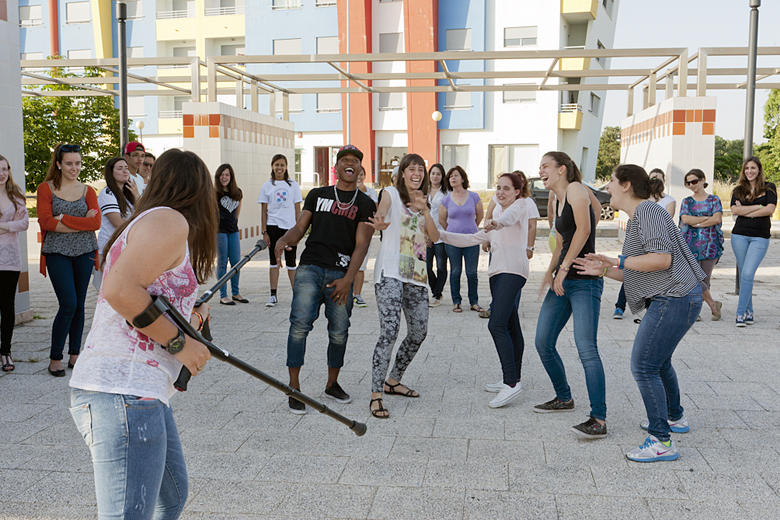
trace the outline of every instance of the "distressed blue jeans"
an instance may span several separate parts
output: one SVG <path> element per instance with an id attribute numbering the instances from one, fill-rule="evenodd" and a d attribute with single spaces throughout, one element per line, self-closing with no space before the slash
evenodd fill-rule
<path id="1" fill-rule="evenodd" d="M 731 235 L 731 243 L 739 269 L 740 279 L 740 289 L 738 303 L 736 312 L 737 316 L 743 316 L 747 313 L 753 314 L 752 292 L 755 274 L 769 247 L 769 239 L 758 237 L 753 237 L 736 234 Z"/>
<path id="2" fill-rule="evenodd" d="M 188 491 L 187 473 L 181 445 L 170 407 L 158 400 L 146 400 L 135 396 L 71 389 L 71 415 L 90 451 L 93 467 L 99 520 L 173 520 L 178 519 L 186 502 Z"/>
<path id="3" fill-rule="evenodd" d="M 232 233 L 217 233 L 217 240 L 218 257 L 217 264 L 217 278 L 224 276 L 227 271 L 227 265 L 229 260 L 231 267 L 234 266 L 241 260 L 239 232 Z M 240 271 L 234 274 L 230 280 L 231 288 L 233 297 L 240 294 L 239 285 Z M 227 283 L 220 288 L 220 298 L 227 298 Z"/>

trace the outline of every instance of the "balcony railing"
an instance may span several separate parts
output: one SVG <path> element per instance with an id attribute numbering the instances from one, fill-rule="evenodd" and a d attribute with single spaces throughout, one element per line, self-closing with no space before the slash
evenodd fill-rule
<path id="1" fill-rule="evenodd" d="M 194 11 L 191 9 L 186 9 L 182 10 L 157 11 L 157 19 L 171 19 L 188 18 L 194 16 Z"/>
<path id="2" fill-rule="evenodd" d="M 182 110 L 159 110 L 159 119 L 176 119 L 182 117 Z"/>
<path id="3" fill-rule="evenodd" d="M 561 104 L 560 108 L 560 112 L 563 113 L 579 111 L 583 110 L 581 105 L 574 103 L 567 103 L 565 104 Z"/>
<path id="4" fill-rule="evenodd" d="M 42 19 L 21 19 L 19 23 L 20 28 L 21 27 L 29 27 L 38 26 L 42 25 Z"/>
<path id="5" fill-rule="evenodd" d="M 244 6 L 232 6 L 230 7 L 215 7 L 205 8 L 205 16 L 218 16 L 227 15 L 244 14 Z"/>
<path id="6" fill-rule="evenodd" d="M 301 0 L 272 0 L 272 9 L 292 9 L 301 8 L 302 4 Z"/>

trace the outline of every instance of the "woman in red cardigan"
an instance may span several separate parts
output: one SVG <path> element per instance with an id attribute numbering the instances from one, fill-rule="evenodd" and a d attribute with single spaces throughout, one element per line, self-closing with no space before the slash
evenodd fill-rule
<path id="1" fill-rule="evenodd" d="M 97 243 L 95 232 L 100 226 L 101 218 L 96 195 L 93 189 L 78 181 L 82 166 L 81 149 L 79 145 L 61 144 L 55 148 L 45 181 L 37 188 L 37 204 L 38 220 L 42 233 L 41 262 L 41 273 L 46 277 L 47 271 L 58 300 L 59 308 L 53 323 L 50 356 L 49 373 L 56 377 L 65 377 L 65 371 L 62 364 L 65 339 L 69 339 L 69 368 L 73 368 L 80 350 L 84 321 L 84 303 L 93 267 L 97 267 Z"/>

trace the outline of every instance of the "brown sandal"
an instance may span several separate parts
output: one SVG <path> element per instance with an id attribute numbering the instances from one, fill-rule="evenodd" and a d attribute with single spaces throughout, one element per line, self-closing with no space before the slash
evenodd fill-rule
<path id="1" fill-rule="evenodd" d="M 392 385 L 386 381 L 385 384 L 384 393 L 390 395 L 400 395 L 406 397 L 412 398 L 416 398 L 421 397 L 419 393 L 407 387 L 405 392 L 401 391 L 397 391 L 394 389 L 400 386 L 406 386 L 399 382 L 399 383 Z"/>
<path id="2" fill-rule="evenodd" d="M 470 306 L 470 310 L 473 311 L 478 312 L 482 312 L 486 310 L 477 304 L 475 304 Z"/>
<path id="3" fill-rule="evenodd" d="M 454 304 L 453 311 L 453 312 L 458 313 L 462 313 L 462 309 L 460 304 Z"/>
<path id="4" fill-rule="evenodd" d="M 381 419 L 389 419 L 389 412 L 383 405 L 383 401 L 381 397 L 379 398 L 375 398 L 370 400 L 369 408 L 371 413 L 373 417 Z M 378 408 L 376 409 L 371 408 L 371 403 L 378 402 Z M 383 413 L 385 415 L 379 415 Z"/>
<path id="5" fill-rule="evenodd" d="M 2 371 L 7 372 L 13 371 L 16 368 L 10 355 L 2 355 L 0 358 L 2 365 Z"/>

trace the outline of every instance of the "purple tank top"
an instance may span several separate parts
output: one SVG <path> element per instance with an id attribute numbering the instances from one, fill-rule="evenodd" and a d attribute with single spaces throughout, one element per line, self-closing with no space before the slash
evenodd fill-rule
<path id="1" fill-rule="evenodd" d="M 476 210 L 477 204 L 481 204 L 481 200 L 478 194 L 468 190 L 468 197 L 462 206 L 457 204 L 451 197 L 450 193 L 443 199 L 442 204 L 447 210 L 447 231 L 455 233 L 468 234 L 475 233 L 479 230 L 476 224 Z"/>

